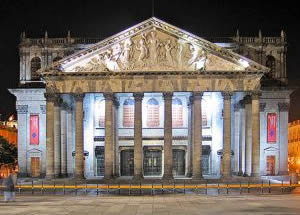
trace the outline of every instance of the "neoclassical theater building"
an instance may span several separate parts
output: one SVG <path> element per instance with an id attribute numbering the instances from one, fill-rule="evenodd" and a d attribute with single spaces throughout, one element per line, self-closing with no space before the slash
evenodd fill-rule
<path id="1" fill-rule="evenodd" d="M 16 96 L 16 107 L 18 114 L 18 151 L 19 171 L 22 176 L 42 177 L 111 178 L 129 176 L 136 178 L 190 178 L 215 177 L 277 175 L 286 175 L 288 166 L 288 111 L 290 90 L 287 86 L 286 55 L 287 47 L 285 32 L 278 33 L 278 37 L 263 37 L 260 30 L 257 37 L 243 37 L 237 32 L 235 36 L 223 38 L 201 38 L 154 17 L 105 39 L 73 38 L 69 32 L 66 38 L 49 38 L 47 32 L 43 38 L 29 38 L 22 33 L 19 47 L 20 63 L 20 79 L 18 88 L 9 91 Z"/>

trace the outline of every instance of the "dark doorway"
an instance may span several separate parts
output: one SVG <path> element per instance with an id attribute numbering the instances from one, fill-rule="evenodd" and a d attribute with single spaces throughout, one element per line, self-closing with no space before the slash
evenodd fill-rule
<path id="1" fill-rule="evenodd" d="M 145 150 L 144 153 L 144 176 L 160 176 L 162 173 L 162 151 L 160 150 Z"/>
<path id="2" fill-rule="evenodd" d="M 95 150 L 96 164 L 96 176 L 104 176 L 104 170 L 105 166 L 104 159 L 105 159 L 104 154 L 105 156 L 104 151 L 104 146 L 96 146 Z"/>
<path id="3" fill-rule="evenodd" d="M 179 149 L 173 149 L 173 175 L 176 176 L 184 176 L 185 174 L 185 150 Z"/>
<path id="4" fill-rule="evenodd" d="M 121 175 L 124 176 L 133 176 L 134 172 L 134 151 L 133 149 L 129 149 L 127 150 L 122 150 L 121 153 Z"/>
<path id="5" fill-rule="evenodd" d="M 211 149 L 209 145 L 202 145 L 202 163 L 201 161 L 202 169 L 202 174 L 205 175 L 209 175 L 210 173 L 210 157 Z"/>

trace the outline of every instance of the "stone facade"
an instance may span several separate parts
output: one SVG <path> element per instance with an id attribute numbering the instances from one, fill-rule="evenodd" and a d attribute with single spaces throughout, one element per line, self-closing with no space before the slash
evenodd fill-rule
<path id="1" fill-rule="evenodd" d="M 295 172 L 299 174 L 300 172 L 300 120 L 296 120 L 288 124 L 288 141 L 289 145 L 288 150 L 289 172 Z"/>
<path id="2" fill-rule="evenodd" d="M 242 37 L 238 33 L 233 37 L 220 39 L 208 38 L 204 39 L 191 34 L 156 18 L 152 18 L 104 40 L 73 38 L 70 34 L 65 38 L 51 39 L 46 33 L 44 38 L 36 39 L 27 38 L 22 33 L 20 47 L 20 88 L 9 91 L 17 97 L 17 105 L 19 124 L 19 152 L 20 172 L 24 175 L 31 175 L 32 157 L 40 157 L 40 175 L 48 177 L 73 176 L 79 178 L 88 177 L 102 177 L 109 179 L 116 176 L 153 177 L 162 177 L 168 179 L 179 176 L 199 179 L 204 176 L 229 177 L 234 174 L 251 176 L 287 174 L 287 122 L 289 98 L 291 91 L 287 88 L 286 63 L 286 44 L 284 31 L 279 37 Z M 38 145 L 30 145 L 30 117 L 33 113 L 39 115 L 39 128 L 40 140 Z"/>

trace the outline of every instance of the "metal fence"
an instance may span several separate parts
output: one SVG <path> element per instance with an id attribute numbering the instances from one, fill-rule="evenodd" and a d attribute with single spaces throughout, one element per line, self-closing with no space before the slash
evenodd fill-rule
<path id="1" fill-rule="evenodd" d="M 231 194 L 246 194 L 250 193 L 257 194 L 273 193 L 277 194 L 290 193 L 295 188 L 300 186 L 300 184 L 295 184 L 283 182 L 279 183 L 271 183 L 270 180 L 266 182 L 262 181 L 259 183 L 244 182 L 236 183 L 213 183 L 215 184 L 207 183 L 202 184 L 180 183 L 175 183 L 160 184 L 156 183 L 150 184 L 135 183 L 125 184 L 89 184 L 84 182 L 69 184 L 71 183 L 66 184 L 65 182 L 43 182 L 38 184 L 33 181 L 31 183 L 23 184 L 17 184 L 16 189 L 17 193 L 22 194 L 42 195 L 47 194 L 64 195 L 73 194 L 71 195 L 87 194 L 91 194 L 95 195 L 104 194 L 133 195 L 152 195 L 168 193 L 192 193 L 208 195 Z M 1 185 L 0 188 L 4 188 Z"/>

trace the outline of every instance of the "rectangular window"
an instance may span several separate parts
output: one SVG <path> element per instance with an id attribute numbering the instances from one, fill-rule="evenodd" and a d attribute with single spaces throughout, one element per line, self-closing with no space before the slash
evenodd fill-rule
<path id="1" fill-rule="evenodd" d="M 270 143 L 276 143 L 276 139 L 277 133 L 276 135 L 277 123 L 277 114 L 275 113 L 268 113 L 267 116 L 267 142 Z"/>
<path id="2" fill-rule="evenodd" d="M 30 144 L 33 145 L 39 145 L 39 115 L 30 115 Z"/>

